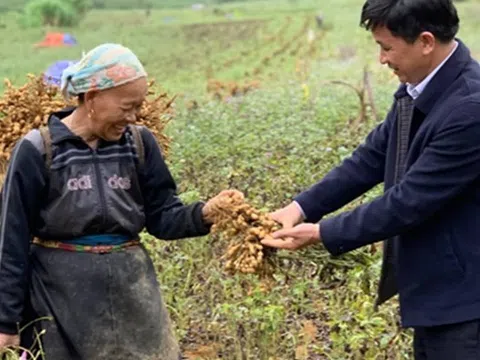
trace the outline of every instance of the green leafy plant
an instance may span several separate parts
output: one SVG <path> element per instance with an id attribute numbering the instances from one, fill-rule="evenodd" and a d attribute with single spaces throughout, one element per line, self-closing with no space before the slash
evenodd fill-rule
<path id="1" fill-rule="evenodd" d="M 90 0 L 33 0 L 26 4 L 22 21 L 24 25 L 32 27 L 39 26 L 68 27 L 77 25 L 91 6 Z"/>

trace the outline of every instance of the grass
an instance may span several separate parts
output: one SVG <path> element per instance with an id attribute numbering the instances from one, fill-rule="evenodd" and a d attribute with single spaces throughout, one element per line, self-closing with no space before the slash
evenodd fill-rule
<path id="1" fill-rule="evenodd" d="M 97 9 L 122 9 L 145 8 L 150 6 L 154 8 L 164 9 L 179 8 L 186 8 L 190 7 L 194 4 L 199 3 L 209 6 L 216 6 L 219 4 L 231 2 L 230 1 L 214 0 L 199 1 L 193 0 L 91 0 L 91 5 Z M 32 0 L 3 0 L 0 6 L 0 11 L 21 11 L 25 5 Z"/>
<path id="2" fill-rule="evenodd" d="M 2 37 L 0 73 L 17 84 L 24 83 L 26 73 L 39 73 L 57 59 L 78 58 L 82 52 L 102 42 L 120 42 L 132 48 L 146 64 L 147 71 L 168 94 L 177 94 L 176 116 L 167 129 L 174 142 L 168 162 L 185 202 L 207 199 L 228 186 L 242 190 L 255 206 L 270 211 L 288 203 L 294 195 L 316 182 L 354 149 L 377 122 L 369 111 L 367 120 L 354 128 L 351 122 L 359 114 L 359 104 L 354 92 L 347 87 L 329 84 L 330 80 L 341 80 L 357 86 L 361 83 L 364 65 L 370 69 L 376 106 L 381 120 L 388 110 L 397 80 L 377 62 L 378 50 L 370 35 L 357 25 L 362 0 L 338 0 L 323 6 L 314 1 L 290 1 L 234 3 L 223 6 L 223 14 L 217 15 L 210 9 L 200 12 L 183 9 L 155 9 L 148 18 L 143 10 L 97 10 L 90 12 L 77 29 L 62 29 L 74 34 L 81 45 L 71 48 L 35 49 L 31 46 L 43 37 L 46 29 L 22 29 L 17 25 L 15 13 L 0 14 L 0 24 L 4 24 L 9 37 Z M 191 359 L 258 359 L 262 360 L 321 359 L 411 359 L 411 333 L 399 329 L 397 303 L 395 298 L 374 314 L 373 304 L 382 255 L 373 247 L 364 248 L 338 258 L 331 258 L 320 246 L 297 253 L 279 252 L 282 266 L 273 284 L 265 284 L 253 276 L 227 276 L 218 260 L 226 246 L 225 240 L 209 237 L 166 242 L 145 235 L 144 240 L 158 269 L 158 276 L 184 352 Z M 462 22 L 459 36 L 480 58 L 480 44 L 475 40 L 479 30 L 480 3 L 472 1 L 457 3 Z M 237 82 L 258 81 L 260 87 L 240 97 L 227 97 L 221 102 L 207 89 L 208 79 Z M 369 200 L 381 192 L 379 186 L 346 207 L 351 207 Z M 314 17 L 320 10 L 324 15 L 327 30 L 317 29 Z M 316 39 L 310 49 L 307 39 L 308 28 L 315 33 Z M 199 104 L 198 108 L 190 107 L 193 100 Z M 224 15 L 233 13 L 233 20 Z"/>

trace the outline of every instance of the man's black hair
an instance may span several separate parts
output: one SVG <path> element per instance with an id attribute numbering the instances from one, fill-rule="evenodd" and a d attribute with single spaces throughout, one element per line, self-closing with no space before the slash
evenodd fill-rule
<path id="1" fill-rule="evenodd" d="M 363 6 L 362 11 L 360 25 L 364 27 L 368 30 L 373 30 L 379 26 L 386 27 L 395 36 L 402 38 L 409 43 L 413 43 L 423 31 L 427 31 L 432 33 L 439 42 L 446 43 L 454 39 L 459 29 L 459 20 L 457 11 L 451 0 L 367 0 Z"/>

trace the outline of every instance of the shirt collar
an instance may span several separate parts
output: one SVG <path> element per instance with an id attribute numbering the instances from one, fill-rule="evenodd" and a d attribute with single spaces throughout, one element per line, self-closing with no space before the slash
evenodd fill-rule
<path id="1" fill-rule="evenodd" d="M 427 115 L 432 109 L 441 96 L 464 71 L 473 70 L 471 66 L 475 66 L 475 72 L 478 67 L 478 62 L 473 59 L 467 46 L 459 39 L 455 38 L 458 43 L 458 47 L 453 54 L 438 72 L 431 80 L 426 88 L 423 89 L 422 94 L 415 100 L 415 108 L 425 115 Z M 394 94 L 394 98 L 397 100 L 408 95 L 405 83 L 401 83 Z"/>
<path id="2" fill-rule="evenodd" d="M 67 107 L 52 113 L 49 117 L 48 121 L 48 125 L 51 131 L 51 135 L 52 143 L 55 144 L 67 139 L 81 139 L 70 131 L 70 130 L 62 121 L 62 119 L 68 116 L 74 111 L 75 107 Z"/>
<path id="3" fill-rule="evenodd" d="M 407 92 L 414 100 L 418 98 L 428 84 L 435 75 L 442 67 L 454 53 L 458 46 L 458 42 L 456 41 L 455 40 L 455 45 L 453 49 L 450 53 L 432 72 L 423 80 L 418 84 L 416 85 L 408 83 L 406 85 L 406 90 Z"/>

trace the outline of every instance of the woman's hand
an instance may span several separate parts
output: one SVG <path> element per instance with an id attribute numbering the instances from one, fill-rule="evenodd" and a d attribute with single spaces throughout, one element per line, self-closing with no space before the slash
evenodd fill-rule
<path id="1" fill-rule="evenodd" d="M 202 210 L 203 215 L 205 222 L 210 224 L 213 223 L 212 216 L 213 209 L 217 207 L 221 203 L 224 198 L 229 197 L 234 198 L 232 197 L 237 197 L 243 200 L 244 196 L 242 192 L 235 190 L 223 190 L 217 195 L 209 200 L 204 206 Z"/>
<path id="2" fill-rule="evenodd" d="M 1 349 L 12 346 L 19 346 L 20 342 L 20 338 L 19 335 L 15 334 L 6 334 L 0 333 L 0 349 Z"/>

